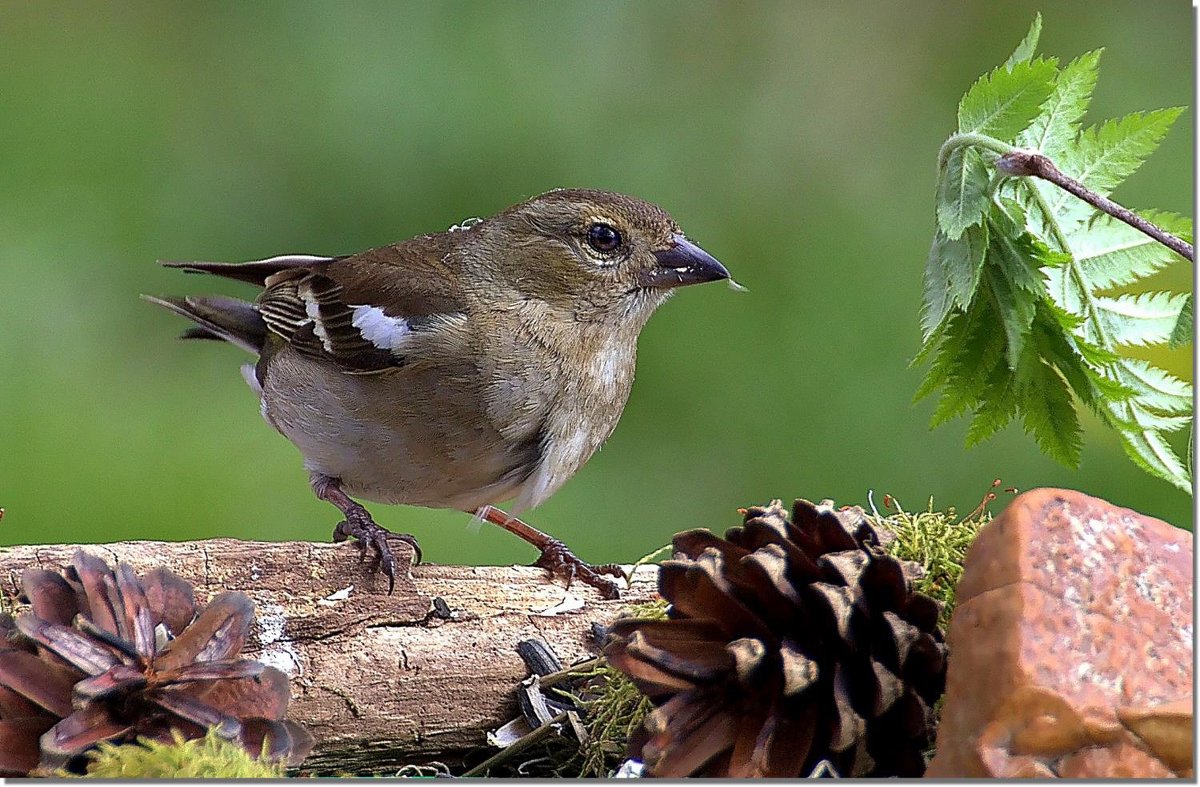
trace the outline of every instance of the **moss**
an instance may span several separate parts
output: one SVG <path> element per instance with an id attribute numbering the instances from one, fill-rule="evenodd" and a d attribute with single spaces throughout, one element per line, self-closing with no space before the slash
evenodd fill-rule
<path id="1" fill-rule="evenodd" d="M 982 504 L 961 520 L 953 507 L 940 511 L 935 509 L 933 499 L 929 499 L 926 510 L 912 513 L 904 511 L 890 495 L 885 500 L 885 508 L 892 511 L 885 515 L 875 510 L 867 515 L 874 525 L 891 530 L 897 537 L 888 547 L 889 551 L 899 559 L 914 561 L 924 567 L 925 575 L 914 582 L 915 588 L 941 602 L 942 608 L 940 622 L 943 627 L 947 625 L 955 603 L 955 589 L 962 574 L 965 555 L 979 531 L 992 517 L 985 505 L 996 497 L 990 492 Z"/>
<path id="2" fill-rule="evenodd" d="M 93 778 L 150 779 L 181 778 L 278 778 L 285 775 L 284 763 L 254 757 L 239 746 L 210 731 L 204 738 L 188 740 L 175 731 L 173 743 L 163 743 L 143 738 L 138 743 L 121 745 L 101 744 L 98 750 L 89 754 L 89 762 L 86 775 Z"/>
<path id="3" fill-rule="evenodd" d="M 588 739 L 579 748 L 578 754 L 571 764 L 575 772 L 567 775 L 583 777 L 608 777 L 624 758 L 628 740 L 652 708 L 650 701 L 620 672 L 606 664 L 594 670 L 594 680 L 588 684 L 588 693 L 581 701 L 587 711 L 586 724 Z M 623 610 L 622 617 L 661 619 L 666 617 L 666 602 L 660 599 Z"/>

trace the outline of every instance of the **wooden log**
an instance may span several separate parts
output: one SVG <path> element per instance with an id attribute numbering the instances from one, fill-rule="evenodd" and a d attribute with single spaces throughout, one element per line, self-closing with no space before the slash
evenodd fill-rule
<path id="1" fill-rule="evenodd" d="M 288 717 L 306 726 L 318 742 L 304 769 L 319 772 L 377 772 L 401 765 L 453 760 L 486 744 L 486 733 L 516 716 L 515 687 L 528 673 L 515 648 L 519 640 L 541 636 L 566 665 L 596 653 L 591 624 L 610 622 L 625 607 L 655 597 L 656 567 L 641 566 L 619 601 L 606 601 L 592 588 L 576 583 L 569 590 L 538 568 L 421 565 L 399 575 L 392 596 L 372 560 L 361 563 L 354 543 L 258 542 L 218 539 L 192 542 L 131 541 L 81 547 L 109 560 L 129 563 L 138 572 L 165 566 L 195 585 L 198 602 L 226 590 L 242 591 L 256 602 L 256 623 L 245 653 L 288 673 L 293 694 Z M 4 597 L 0 608 L 13 609 L 20 586 L 20 574 L 26 567 L 62 568 L 79 547 L 73 544 L 0 547 L 0 573 Z M 397 558 L 405 565 L 407 545 L 396 544 Z"/>

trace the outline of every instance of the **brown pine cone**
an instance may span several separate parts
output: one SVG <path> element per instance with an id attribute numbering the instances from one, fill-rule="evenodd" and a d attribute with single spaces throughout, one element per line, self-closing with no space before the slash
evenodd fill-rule
<path id="1" fill-rule="evenodd" d="M 797 500 L 790 518 L 779 501 L 745 511 L 744 523 L 721 538 L 706 530 L 685 531 L 674 536 L 675 559 L 662 563 L 658 591 L 670 604 L 667 620 L 618 620 L 611 628 L 604 654 L 657 705 L 630 742 L 630 755 L 643 760 L 649 773 L 657 776 L 806 777 L 824 759 L 842 776 L 920 776 L 933 738 L 932 705 L 944 690 L 945 638 L 937 626 L 938 602 L 913 590 L 904 565 L 881 547 L 881 537 L 859 509 L 835 510 L 832 505 Z"/>
<path id="2" fill-rule="evenodd" d="M 128 566 L 121 563 L 115 572 L 101 559 L 80 551 L 63 574 L 33 568 L 22 573 L 22 589 L 32 609 L 15 618 L 0 616 L 0 775 L 25 775 L 36 768 L 46 771 L 61 767 L 80 772 L 86 763 L 82 755 L 103 741 L 122 744 L 144 736 L 169 742 L 173 729 L 190 738 L 203 737 L 211 727 L 256 755 L 263 753 L 297 766 L 312 748 L 313 738 L 300 726 L 284 719 L 289 696 L 287 675 L 258 662 L 237 657 L 253 623 L 253 603 L 241 593 L 222 593 L 198 611 L 190 584 L 166 570 L 153 570 L 139 580 Z"/>

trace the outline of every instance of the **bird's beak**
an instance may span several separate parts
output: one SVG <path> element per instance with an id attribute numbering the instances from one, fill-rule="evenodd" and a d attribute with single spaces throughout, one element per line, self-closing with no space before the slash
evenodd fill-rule
<path id="1" fill-rule="evenodd" d="M 716 259 L 682 235 L 677 234 L 672 237 L 672 245 L 667 249 L 654 252 L 658 265 L 642 273 L 641 286 L 666 289 L 730 278 L 728 270 Z"/>

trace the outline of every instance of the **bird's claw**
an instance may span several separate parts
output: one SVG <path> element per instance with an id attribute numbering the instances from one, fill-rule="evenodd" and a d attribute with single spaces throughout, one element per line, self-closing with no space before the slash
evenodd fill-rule
<path id="1" fill-rule="evenodd" d="M 388 541 L 389 536 L 393 536 L 411 546 L 414 551 L 413 565 L 421 563 L 422 552 L 416 539 L 412 535 L 393 533 L 379 525 L 368 517 L 355 516 L 353 511 L 346 519 L 338 523 L 333 532 L 333 542 L 342 542 L 352 537 L 359 541 L 360 553 L 360 560 L 364 559 L 368 545 L 376 554 L 379 561 L 379 569 L 388 579 L 388 594 L 394 593 L 396 573 L 396 560 Z"/>
<path id="2" fill-rule="evenodd" d="M 563 542 L 553 539 L 543 549 L 541 555 L 533 565 L 546 569 L 552 576 L 565 578 L 568 590 L 575 578 L 597 589 L 605 599 L 617 599 L 621 596 L 617 584 L 602 576 L 606 575 L 624 578 L 626 574 L 615 564 L 608 564 L 593 566 L 578 558 Z"/>

